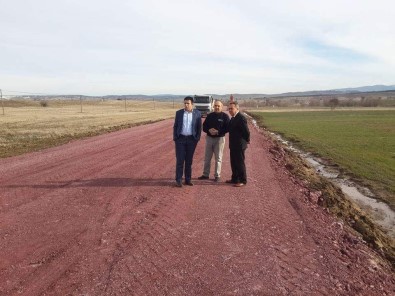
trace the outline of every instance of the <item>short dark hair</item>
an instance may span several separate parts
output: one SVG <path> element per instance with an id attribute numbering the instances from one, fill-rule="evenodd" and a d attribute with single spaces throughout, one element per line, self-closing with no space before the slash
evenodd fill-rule
<path id="1" fill-rule="evenodd" d="M 239 105 L 237 101 L 232 101 L 228 104 L 230 105 L 234 105 L 234 106 L 238 111 L 239 109 Z"/>
<path id="2" fill-rule="evenodd" d="M 188 96 L 184 98 L 184 101 L 189 100 L 190 100 L 193 105 L 193 103 L 194 102 L 193 97 L 189 96 Z"/>

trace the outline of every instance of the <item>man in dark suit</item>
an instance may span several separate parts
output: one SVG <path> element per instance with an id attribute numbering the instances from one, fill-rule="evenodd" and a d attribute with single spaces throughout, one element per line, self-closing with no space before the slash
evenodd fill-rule
<path id="1" fill-rule="evenodd" d="M 194 152 L 201 135 L 202 124 L 200 111 L 193 108 L 193 98 L 188 96 L 184 100 L 184 109 L 178 110 L 176 113 L 173 129 L 173 140 L 175 141 L 176 161 L 176 187 L 182 187 L 181 179 L 182 180 L 183 173 L 185 173 L 185 185 L 194 186 L 191 181 L 192 171 L 192 164 Z"/>
<path id="2" fill-rule="evenodd" d="M 229 144 L 231 165 L 232 175 L 231 180 L 228 180 L 225 182 L 235 184 L 233 185 L 237 187 L 241 187 L 247 184 L 247 179 L 245 161 L 245 151 L 250 141 L 250 133 L 247 122 L 246 118 L 239 112 L 239 106 L 237 102 L 231 101 L 228 107 L 229 114 L 231 115 L 231 119 L 229 125 Z"/>

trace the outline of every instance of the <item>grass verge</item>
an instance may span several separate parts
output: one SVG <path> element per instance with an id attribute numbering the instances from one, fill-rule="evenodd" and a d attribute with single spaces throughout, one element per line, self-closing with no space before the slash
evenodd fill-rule
<path id="1" fill-rule="evenodd" d="M 78 133 L 63 133 L 59 135 L 49 135 L 46 137 L 34 137 L 32 138 L 28 137 L 20 138 L 16 144 L 14 140 L 14 145 L 11 145 L 5 148 L 0 147 L 0 158 L 10 157 L 47 148 L 58 146 L 67 143 L 71 141 L 99 135 L 116 131 L 132 127 L 156 122 L 163 119 L 154 120 L 144 121 L 134 123 L 115 125 L 113 126 L 100 128 L 89 131 L 85 131 Z"/>
<path id="2" fill-rule="evenodd" d="M 296 177 L 300 180 L 306 180 L 309 190 L 321 192 L 321 196 L 318 201 L 319 205 L 327 209 L 333 214 L 359 233 L 366 242 L 377 251 L 383 255 L 391 264 L 395 270 L 395 240 L 389 236 L 376 224 L 353 202 L 345 197 L 341 190 L 326 179 L 318 175 L 315 170 L 308 166 L 303 159 L 287 149 L 284 149 L 286 152 L 285 160 L 287 169 Z"/>
<path id="3" fill-rule="evenodd" d="M 309 166 L 300 156 L 290 150 L 268 133 L 266 135 L 271 138 L 274 146 L 271 151 L 281 163 L 285 167 L 289 170 L 292 175 L 298 180 L 300 184 L 311 192 L 320 192 L 320 196 L 317 202 L 321 207 L 328 209 L 328 211 L 343 221 L 349 226 L 360 234 L 363 239 L 374 249 L 390 262 L 395 271 L 395 240 L 387 234 L 368 216 L 352 201 L 346 198 L 340 189 L 323 177 L 317 174 L 314 169 Z M 251 114 L 254 118 L 258 119 L 258 124 L 263 127 L 261 120 L 256 114 Z"/>

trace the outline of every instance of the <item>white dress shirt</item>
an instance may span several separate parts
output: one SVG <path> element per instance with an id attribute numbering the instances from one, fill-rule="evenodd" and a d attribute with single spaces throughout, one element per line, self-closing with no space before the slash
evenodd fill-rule
<path id="1" fill-rule="evenodd" d="M 190 112 L 184 110 L 183 120 L 183 124 L 181 134 L 185 136 L 189 136 L 192 135 L 192 116 L 193 112 L 192 111 Z"/>

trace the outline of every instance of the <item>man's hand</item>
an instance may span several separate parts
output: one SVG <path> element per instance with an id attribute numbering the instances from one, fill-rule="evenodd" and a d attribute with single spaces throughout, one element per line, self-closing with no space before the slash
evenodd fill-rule
<path id="1" fill-rule="evenodd" d="M 212 129 L 209 129 L 209 133 L 212 135 L 218 135 L 218 130 L 214 128 L 210 128 Z"/>

